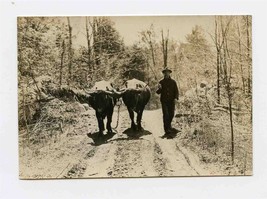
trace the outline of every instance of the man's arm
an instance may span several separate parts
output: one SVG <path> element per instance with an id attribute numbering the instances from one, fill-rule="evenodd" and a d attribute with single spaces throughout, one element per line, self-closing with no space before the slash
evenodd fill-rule
<path id="1" fill-rule="evenodd" d="M 179 92 L 176 81 L 174 81 L 174 87 L 175 99 L 177 99 L 178 101 L 179 97 Z"/>

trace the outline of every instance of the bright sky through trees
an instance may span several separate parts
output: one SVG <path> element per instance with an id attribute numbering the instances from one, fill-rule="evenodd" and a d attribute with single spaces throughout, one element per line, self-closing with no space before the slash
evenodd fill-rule
<path id="1" fill-rule="evenodd" d="M 173 39 L 179 42 L 184 42 L 187 34 L 191 33 L 192 29 L 195 25 L 201 26 L 206 32 L 206 36 L 208 41 L 212 41 L 208 33 L 213 34 L 214 26 L 214 16 L 145 16 L 131 16 L 123 17 L 119 16 L 113 17 L 110 19 L 115 22 L 115 27 L 118 31 L 123 39 L 126 45 L 131 45 L 139 40 L 139 32 L 140 32 L 149 28 L 152 23 L 156 33 L 159 41 L 160 39 L 160 32 L 161 30 L 165 31 L 169 30 L 170 39 Z M 85 17 L 70 17 L 70 21 L 73 28 L 73 32 L 75 36 L 74 43 L 75 46 L 86 45 L 85 22 Z M 66 18 L 62 18 L 62 21 L 66 22 Z"/>

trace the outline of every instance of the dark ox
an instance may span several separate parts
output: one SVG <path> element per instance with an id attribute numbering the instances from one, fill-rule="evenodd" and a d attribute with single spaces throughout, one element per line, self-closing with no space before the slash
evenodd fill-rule
<path id="1" fill-rule="evenodd" d="M 99 132 L 101 135 L 105 129 L 104 122 L 104 120 L 107 116 L 107 120 L 106 127 L 108 133 L 112 133 L 112 129 L 111 126 L 113 111 L 117 101 L 120 96 L 115 90 L 110 82 L 104 81 L 99 81 L 101 82 L 96 82 L 95 86 L 89 91 L 86 93 L 89 94 L 89 103 L 91 107 L 95 110 L 96 117 L 98 122 Z"/>
<path id="2" fill-rule="evenodd" d="M 142 130 L 141 119 L 142 121 L 142 115 L 145 107 L 149 100 L 150 100 L 151 94 L 150 87 L 149 89 L 148 85 L 141 81 L 136 79 L 132 79 L 125 82 L 125 86 L 126 87 L 121 90 L 121 95 L 124 103 L 127 107 L 131 121 L 131 128 L 135 130 Z M 134 112 L 138 113 L 137 114 L 136 123 L 134 121 Z"/>

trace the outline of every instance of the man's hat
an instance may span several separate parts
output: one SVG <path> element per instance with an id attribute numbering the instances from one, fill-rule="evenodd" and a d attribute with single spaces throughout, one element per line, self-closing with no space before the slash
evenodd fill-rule
<path id="1" fill-rule="evenodd" d="M 165 67 L 162 71 L 162 73 L 164 73 L 168 71 L 171 73 L 172 73 L 172 69 L 171 71 L 168 67 L 166 69 Z"/>

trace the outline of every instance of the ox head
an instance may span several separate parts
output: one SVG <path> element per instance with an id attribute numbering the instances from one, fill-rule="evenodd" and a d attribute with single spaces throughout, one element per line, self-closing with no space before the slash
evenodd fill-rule
<path id="1" fill-rule="evenodd" d="M 104 81 L 99 81 L 101 82 L 96 82 L 92 89 L 86 91 L 86 94 L 89 95 L 89 103 L 96 111 L 100 113 L 110 108 L 112 108 L 115 106 L 117 99 L 122 95 L 114 89 L 112 84 L 110 82 Z"/>
<path id="2" fill-rule="evenodd" d="M 122 96 L 122 95 L 126 93 L 131 92 L 139 93 L 145 90 L 145 89 L 149 89 L 148 85 L 145 83 L 141 81 L 134 78 L 134 79 L 129 80 L 125 82 L 123 86 L 117 93 Z"/>
<path id="3" fill-rule="evenodd" d="M 127 107 L 129 109 L 138 110 L 145 106 L 149 100 L 151 95 L 150 89 L 149 88 L 147 84 L 139 80 L 135 79 L 131 79 L 131 80 L 126 81 L 123 88 L 121 89 L 120 90 L 120 94 L 122 97 L 124 103 Z"/>

